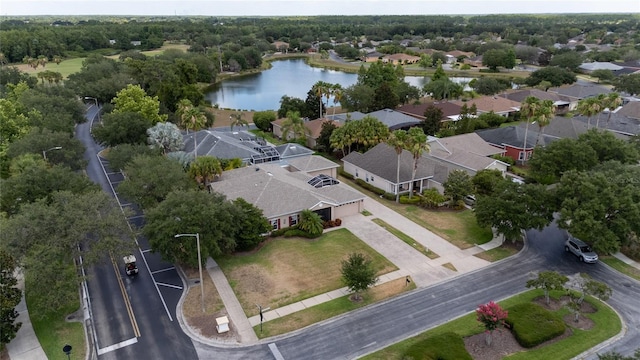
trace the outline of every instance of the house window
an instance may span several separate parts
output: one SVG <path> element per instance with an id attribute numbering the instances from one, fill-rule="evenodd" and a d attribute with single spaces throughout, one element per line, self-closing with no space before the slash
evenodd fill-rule
<path id="1" fill-rule="evenodd" d="M 525 152 L 521 151 L 519 153 L 518 160 L 523 160 L 524 158 L 524 156 Z"/>
<path id="2" fill-rule="evenodd" d="M 275 220 L 271 220 L 272 229 L 274 230 L 278 230 L 280 227 L 280 220 L 278 219 L 273 219 Z"/>
<path id="3" fill-rule="evenodd" d="M 373 182 L 374 181 L 374 177 L 372 175 L 371 177 L 371 181 Z"/>
<path id="4" fill-rule="evenodd" d="M 289 226 L 293 226 L 297 224 L 298 222 L 299 216 L 300 215 L 296 214 L 289 217 Z"/>
<path id="5" fill-rule="evenodd" d="M 359 177 L 358 172 L 356 169 L 355 176 L 358 177 L 358 175 Z"/>

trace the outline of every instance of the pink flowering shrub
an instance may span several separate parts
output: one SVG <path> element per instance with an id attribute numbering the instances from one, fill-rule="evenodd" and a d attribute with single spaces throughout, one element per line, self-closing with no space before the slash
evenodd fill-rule
<path id="1" fill-rule="evenodd" d="M 477 319 L 485 328 L 486 332 L 486 341 L 487 345 L 491 345 L 491 339 L 492 332 L 500 326 L 504 326 L 504 321 L 508 315 L 508 311 L 502 308 L 500 305 L 491 301 L 486 304 L 480 305 L 476 311 Z"/>

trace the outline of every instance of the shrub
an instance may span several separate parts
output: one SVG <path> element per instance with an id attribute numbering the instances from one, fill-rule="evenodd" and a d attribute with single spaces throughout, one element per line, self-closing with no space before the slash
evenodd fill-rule
<path id="1" fill-rule="evenodd" d="M 305 231 L 298 229 L 296 229 L 286 228 L 283 235 L 287 238 L 292 237 L 302 237 L 312 239 L 316 238 L 322 235 L 322 233 L 315 234 L 311 234 Z"/>
<path id="2" fill-rule="evenodd" d="M 428 208 L 438 208 L 446 201 L 446 197 L 440 193 L 436 188 L 430 188 L 432 189 L 427 189 L 423 191 L 421 199 L 421 206 Z"/>
<path id="3" fill-rule="evenodd" d="M 394 200 L 396 199 L 396 195 L 392 193 L 385 192 L 382 194 L 385 199 L 390 200 Z"/>
<path id="4" fill-rule="evenodd" d="M 512 166 L 515 164 L 515 160 L 512 158 L 507 156 L 497 155 L 493 155 L 492 158 L 506 163 Z"/>
<path id="5" fill-rule="evenodd" d="M 518 176 L 525 177 L 526 179 L 527 175 L 527 172 L 516 167 L 511 166 L 510 171 L 514 174 Z"/>
<path id="6" fill-rule="evenodd" d="M 509 308 L 509 315 L 506 322 L 511 328 L 516 339 L 521 346 L 528 348 L 533 347 L 558 336 L 565 332 L 566 326 L 563 320 L 556 315 L 548 311 L 539 305 L 532 303 L 522 303 Z"/>
<path id="7" fill-rule="evenodd" d="M 457 333 L 450 332 L 428 338 L 411 346 L 403 355 L 403 358 L 407 358 L 415 360 L 472 360 L 471 355 L 467 352 L 462 338 Z"/>
<path id="8" fill-rule="evenodd" d="M 338 173 L 339 175 L 349 179 L 352 180 L 354 179 L 354 176 L 346 172 L 342 166 L 340 168 L 339 166 Z"/>
<path id="9" fill-rule="evenodd" d="M 356 183 L 360 186 L 378 195 L 382 195 L 385 194 L 385 191 L 374 186 L 361 179 L 356 179 Z M 393 197 L 395 200 L 395 195 Z"/>
<path id="10" fill-rule="evenodd" d="M 399 202 L 402 204 L 418 204 L 421 202 L 421 198 L 418 196 L 414 196 L 410 198 L 408 195 L 402 195 L 401 197 L 400 195 Z"/>

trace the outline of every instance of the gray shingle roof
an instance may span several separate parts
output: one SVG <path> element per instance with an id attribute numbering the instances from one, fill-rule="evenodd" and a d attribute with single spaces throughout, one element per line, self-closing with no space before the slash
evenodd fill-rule
<path id="1" fill-rule="evenodd" d="M 290 172 L 277 163 L 268 163 L 236 169 L 224 172 L 221 180 L 210 184 L 211 190 L 224 194 L 230 199 L 241 198 L 261 209 L 265 217 L 270 218 L 290 214 L 298 213 L 305 209 L 312 209 L 322 203 L 326 203 L 336 206 L 361 200 L 365 196 L 342 183 L 321 188 L 316 188 L 306 182 L 313 177 L 303 172 Z"/>
<path id="2" fill-rule="evenodd" d="M 591 84 L 587 85 L 579 84 L 574 84 L 567 87 L 558 87 L 549 89 L 548 91 L 567 96 L 571 97 L 575 99 L 582 99 L 596 96 L 602 94 L 607 94 L 611 92 L 611 90 L 605 87 L 597 85 Z"/>
<path id="3" fill-rule="evenodd" d="M 396 183 L 397 167 L 397 154 L 393 148 L 384 143 L 380 143 L 365 153 L 352 152 L 342 159 L 344 162 L 348 162 L 394 184 Z M 413 164 L 413 155 L 404 149 L 400 159 L 400 183 L 404 182 L 411 181 Z M 422 157 L 419 161 L 415 178 L 416 180 L 429 178 L 433 176 L 435 161 Z"/>
<path id="4" fill-rule="evenodd" d="M 279 160 L 279 158 L 289 158 L 298 156 L 311 155 L 313 151 L 301 145 L 288 143 L 277 147 L 271 147 L 263 141 L 260 141 L 254 134 L 244 131 L 234 131 L 234 132 L 210 130 L 202 130 L 195 133 L 183 134 L 184 144 L 183 150 L 188 153 L 194 153 L 194 136 L 196 136 L 197 142 L 197 156 L 213 156 L 222 159 L 228 159 L 239 158 L 246 162 L 251 162 L 252 159 L 263 158 L 266 156 L 260 151 L 260 147 L 269 146 L 275 155 L 272 160 Z"/>
<path id="5" fill-rule="evenodd" d="M 388 109 L 384 109 L 369 113 L 368 115 L 377 119 L 387 126 L 390 130 L 394 130 L 419 124 L 421 121 L 413 117 L 394 110 Z"/>
<path id="6" fill-rule="evenodd" d="M 525 136 L 525 131 L 527 134 L 526 149 L 532 149 L 535 147 L 538 135 L 537 128 L 535 125 L 529 125 L 528 133 L 525 128 L 517 126 L 511 126 L 502 128 L 488 129 L 476 131 L 479 136 L 487 142 L 499 146 L 508 145 L 512 147 L 522 149 L 523 147 Z M 543 135 L 540 140 L 540 145 L 544 146 L 546 144 L 554 140 L 553 138 Z"/>

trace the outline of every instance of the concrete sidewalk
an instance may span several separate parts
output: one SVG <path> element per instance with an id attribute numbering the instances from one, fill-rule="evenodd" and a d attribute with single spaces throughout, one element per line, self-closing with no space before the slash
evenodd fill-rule
<path id="1" fill-rule="evenodd" d="M 21 272 L 18 272 L 16 277 L 18 281 L 17 287 L 23 292 L 22 298 L 16 309 L 19 315 L 16 321 L 22 323 L 22 324 L 14 339 L 6 345 L 9 357 L 12 360 L 39 360 L 48 358 L 42 348 L 36 335 L 29 317 L 24 295 L 24 280 Z"/>

